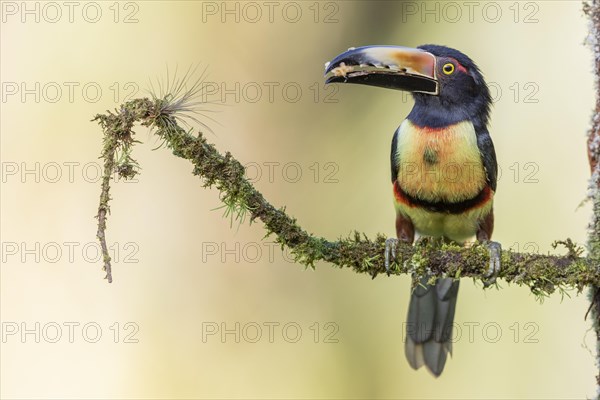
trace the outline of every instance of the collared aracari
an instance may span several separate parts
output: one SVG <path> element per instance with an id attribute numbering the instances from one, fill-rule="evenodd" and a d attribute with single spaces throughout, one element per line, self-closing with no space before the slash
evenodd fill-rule
<path id="1" fill-rule="evenodd" d="M 424 45 L 415 49 L 395 46 L 369 46 L 350 49 L 326 64 L 326 83 L 354 83 L 410 91 L 414 98 L 414 107 L 393 135 L 391 153 L 391 175 L 396 213 L 396 239 L 387 239 L 386 261 L 390 252 L 394 254 L 397 240 L 413 243 L 415 235 L 441 238 L 437 240 L 464 243 L 474 237 L 487 244 L 490 250 L 489 275 L 493 281 L 499 269 L 500 244 L 490 241 L 494 225 L 493 202 L 497 178 L 497 163 L 494 147 L 487 128 L 491 104 L 491 96 L 480 70 L 469 57 L 457 50 L 437 45 Z M 452 332 L 459 282 L 450 278 L 439 278 L 434 285 L 427 284 L 429 278 L 424 278 L 413 288 L 408 312 L 405 353 L 411 367 L 417 369 L 424 365 L 436 377 L 442 373 L 448 354 L 452 352 Z"/>

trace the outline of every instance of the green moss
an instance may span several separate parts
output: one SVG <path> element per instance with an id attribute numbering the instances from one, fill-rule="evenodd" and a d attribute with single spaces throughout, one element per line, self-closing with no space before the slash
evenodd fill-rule
<path id="1" fill-rule="evenodd" d="M 223 155 L 200 133 L 181 128 L 177 120 L 179 111 L 188 108 L 180 102 L 175 105 L 172 95 L 161 99 L 138 99 L 126 103 L 118 110 L 94 117 L 104 130 L 102 156 L 105 163 L 98 217 L 99 221 L 98 236 L 103 243 L 110 197 L 109 192 L 111 175 L 115 172 L 128 180 L 139 172 L 139 167 L 131 155 L 136 142 L 132 128 L 135 122 L 151 127 L 164 146 L 170 149 L 174 155 L 189 160 L 193 166 L 192 173 L 200 177 L 204 187 L 214 187 L 218 189 L 225 217 L 230 219 L 230 223 L 261 220 L 266 231 L 265 237 L 274 235 L 277 243 L 290 249 L 295 262 L 314 269 L 318 261 L 325 261 L 341 268 L 346 268 L 375 277 L 385 271 L 384 262 L 385 237 L 379 234 L 373 240 L 357 232 L 333 242 L 306 232 L 283 208 L 277 209 L 267 202 L 245 177 L 243 166 L 228 152 Z M 557 256 L 517 253 L 502 251 L 502 269 L 498 277 L 517 284 L 528 286 L 536 296 L 548 295 L 557 290 L 563 292 L 571 287 L 580 290 L 587 285 L 600 283 L 597 259 L 581 257 L 581 249 L 568 239 L 555 242 L 568 250 L 566 256 Z M 422 276 L 462 278 L 469 277 L 484 281 L 490 255 L 486 247 L 480 243 L 468 248 L 438 240 L 424 239 L 412 246 L 404 243 L 398 243 L 396 256 L 391 268 L 391 274 L 411 274 L 417 279 Z M 110 280 L 110 256 L 105 252 L 105 267 Z"/>

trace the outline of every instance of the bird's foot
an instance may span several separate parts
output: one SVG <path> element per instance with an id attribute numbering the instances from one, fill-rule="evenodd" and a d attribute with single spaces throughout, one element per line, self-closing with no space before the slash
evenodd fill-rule
<path id="1" fill-rule="evenodd" d="M 396 250 L 398 242 L 398 239 L 394 238 L 388 238 L 385 242 L 385 266 L 386 272 L 389 277 L 390 273 L 390 259 L 395 262 L 396 254 Z"/>
<path id="2" fill-rule="evenodd" d="M 488 287 L 496 283 L 496 280 L 501 268 L 501 245 L 497 242 L 490 241 L 486 242 L 487 247 L 488 247 L 490 259 L 488 270 L 485 276 L 484 287 Z"/>

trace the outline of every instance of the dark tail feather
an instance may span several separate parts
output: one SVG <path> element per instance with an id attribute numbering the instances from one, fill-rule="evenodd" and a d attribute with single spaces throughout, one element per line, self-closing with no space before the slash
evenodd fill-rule
<path id="1" fill-rule="evenodd" d="M 458 292 L 460 282 L 449 278 L 438 279 L 435 285 L 427 285 L 428 278 L 423 278 L 420 283 L 414 290 L 411 296 L 407 320 L 407 328 L 405 346 L 405 353 L 408 361 L 413 369 L 417 369 L 425 365 L 431 373 L 437 377 L 443 372 L 448 353 L 452 354 L 452 329 Z"/>

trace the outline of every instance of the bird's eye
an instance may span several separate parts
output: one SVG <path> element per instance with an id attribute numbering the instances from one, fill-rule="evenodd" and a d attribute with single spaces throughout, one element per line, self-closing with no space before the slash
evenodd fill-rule
<path id="1" fill-rule="evenodd" d="M 453 73 L 455 69 L 454 65 L 451 63 L 447 63 L 443 66 L 443 70 L 444 74 L 449 75 Z"/>

